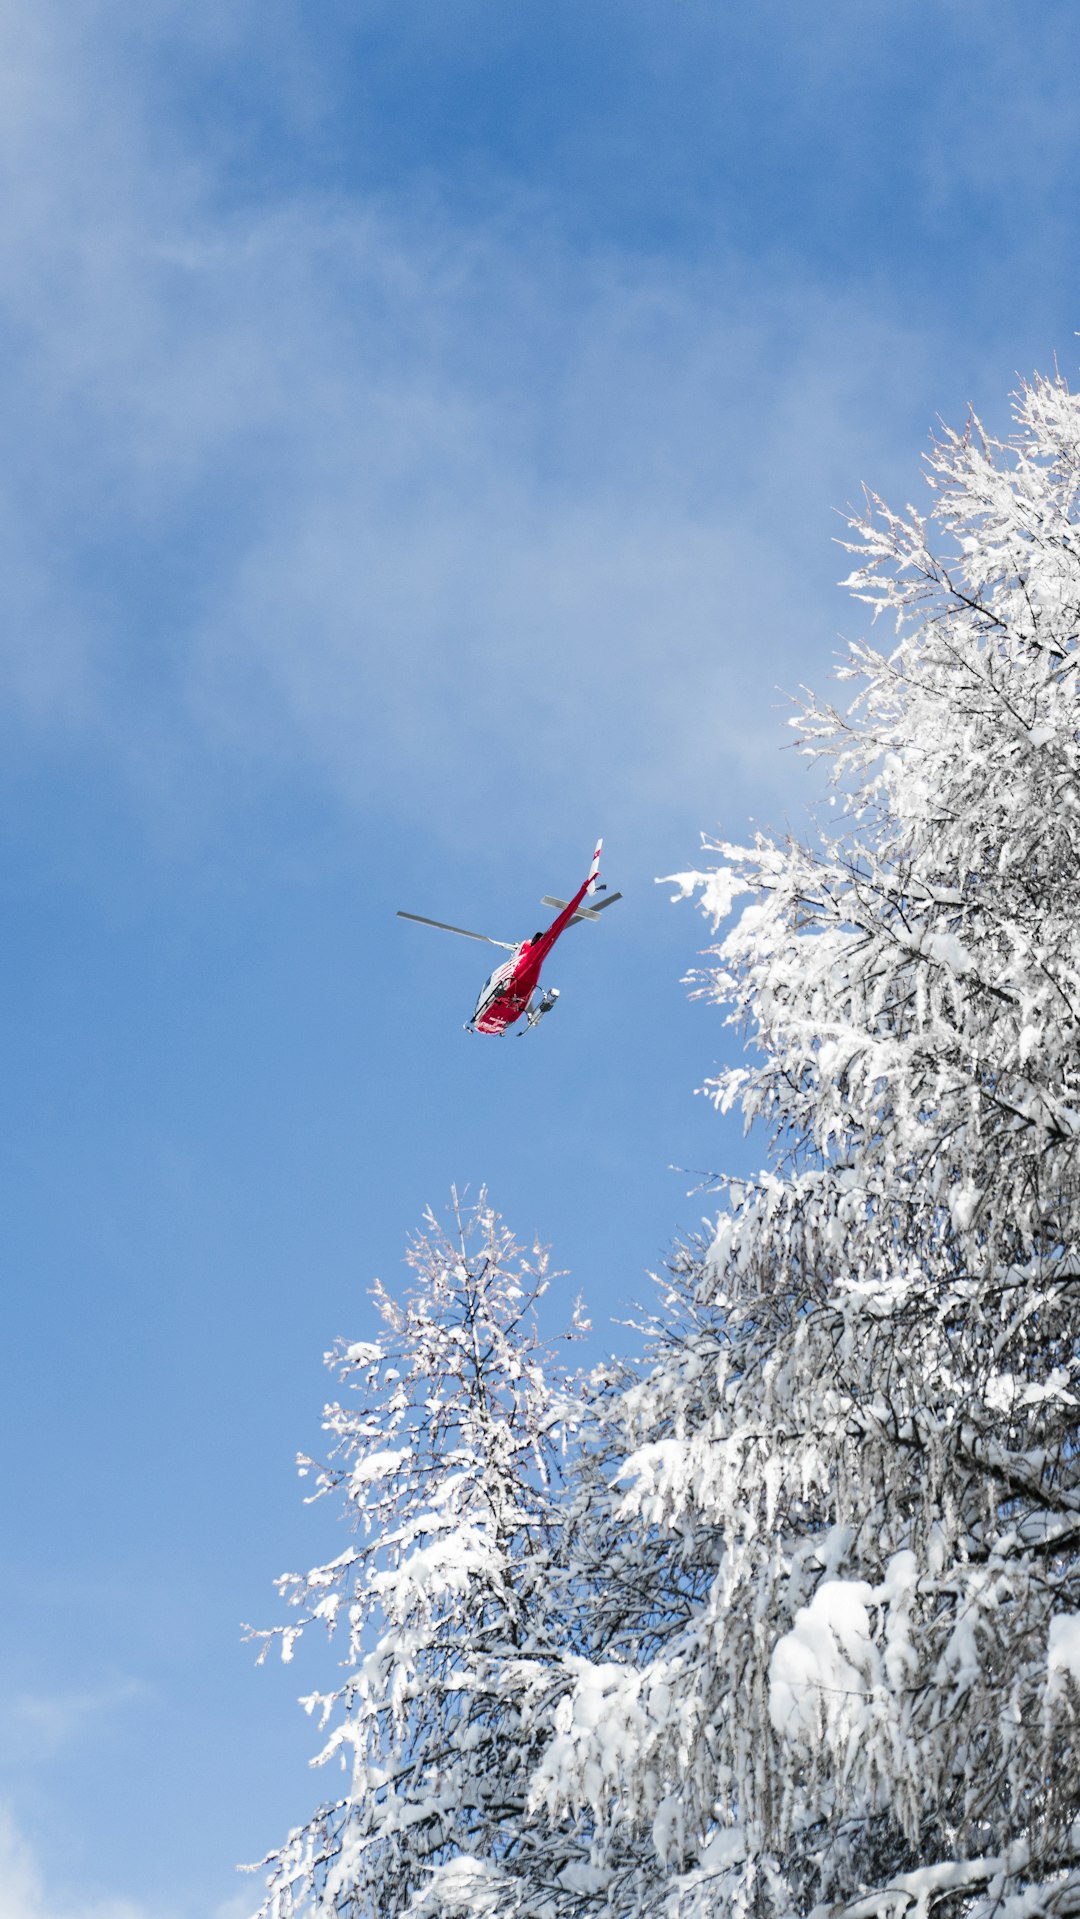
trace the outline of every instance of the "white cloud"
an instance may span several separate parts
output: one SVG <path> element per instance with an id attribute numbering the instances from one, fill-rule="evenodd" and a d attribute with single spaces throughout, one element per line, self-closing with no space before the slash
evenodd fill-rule
<path id="1" fill-rule="evenodd" d="M 12 116 L 0 122 L 0 292 L 10 318 L 8 459 L 0 487 L 0 701 L 23 731 L 64 729 L 127 767 L 142 792 L 181 812 L 212 806 L 221 782 L 297 776 L 469 846 L 493 817 L 503 844 L 596 829 L 639 842 L 716 823 L 717 802 L 774 821 L 805 789 L 777 712 L 784 691 L 825 679 L 838 625 L 859 632 L 864 620 L 836 594 L 835 507 L 856 496 L 862 480 L 907 498 L 928 423 L 987 386 L 970 353 L 943 378 L 942 336 L 879 286 L 826 294 L 788 257 L 755 264 L 719 248 L 706 264 L 584 253 L 560 238 L 551 208 L 509 198 L 466 228 L 433 200 L 309 194 L 227 205 L 180 128 L 147 125 L 137 29 L 107 42 L 93 6 L 76 34 L 45 0 L 0 43 Z M 175 24 L 174 0 L 158 0 L 153 20 Z M 282 0 L 280 45 L 294 46 Z"/>
<path id="2" fill-rule="evenodd" d="M 17 1692 L 0 1702 L 0 1747 L 5 1767 L 24 1767 L 48 1761 L 85 1737 L 100 1732 L 104 1723 L 116 1713 L 133 1704 L 145 1703 L 152 1695 L 145 1682 L 120 1674 L 94 1686 L 50 1692 Z"/>
<path id="3" fill-rule="evenodd" d="M 175 1906 L 150 1905 L 119 1895 L 60 1888 L 50 1882 L 50 1875 L 43 1869 L 41 1855 L 44 1847 L 33 1848 L 9 1807 L 0 1803 L 0 1919 L 180 1919 L 180 1910 Z M 213 1908 L 212 1919 L 251 1919 L 261 1896 L 260 1882 L 255 1880 L 246 1888 L 231 1894 Z"/>
<path id="4" fill-rule="evenodd" d="M 262 1895 L 261 1885 L 256 1881 L 258 1891 L 237 1893 L 219 1905 L 215 1910 L 214 1919 L 250 1919 Z"/>
<path id="5" fill-rule="evenodd" d="M 46 1885 L 39 1862 L 29 1844 L 19 1831 L 9 1810 L 0 1806 L 0 1919 L 168 1919 L 164 1911 L 153 1913 L 146 1907 L 121 1897 L 87 1898 L 81 1894 L 62 1897 Z"/>
<path id="6" fill-rule="evenodd" d="M 881 474 L 860 418 L 869 397 L 880 426 L 887 392 L 924 391 L 928 342 L 912 327 L 732 259 L 679 274 L 646 261 L 580 258 L 525 210 L 466 232 L 432 208 L 313 199 L 241 213 L 217 208 L 195 166 L 170 164 L 128 103 L 123 54 L 108 67 L 92 38 L 67 50 L 46 6 L 7 49 L 20 111 L 4 134 L 10 190 L 0 213 L 4 293 L 16 333 L 17 444 L 1 514 L 6 637 L 0 691 L 31 722 L 86 731 L 154 779 L 174 761 L 190 788 L 189 758 L 307 766 L 348 796 L 438 818 L 448 833 L 499 806 L 507 830 L 539 809 L 646 815 L 676 806 L 708 814 L 719 761 L 758 792 L 782 791 L 792 771 L 772 709 L 775 686 L 818 676 L 835 627 L 827 505 Z"/>

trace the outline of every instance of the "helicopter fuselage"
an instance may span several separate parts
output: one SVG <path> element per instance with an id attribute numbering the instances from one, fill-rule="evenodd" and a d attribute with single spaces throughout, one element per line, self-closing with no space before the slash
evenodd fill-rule
<path id="1" fill-rule="evenodd" d="M 539 983 L 541 967 L 557 934 L 550 937 L 548 933 L 522 943 L 506 962 L 499 966 L 484 983 L 469 1025 L 472 1031 L 500 1035 L 525 1014 Z"/>

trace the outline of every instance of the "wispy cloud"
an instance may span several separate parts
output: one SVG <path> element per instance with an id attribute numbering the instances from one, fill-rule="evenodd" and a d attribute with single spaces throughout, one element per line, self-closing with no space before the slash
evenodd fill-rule
<path id="1" fill-rule="evenodd" d="M 506 187 L 482 216 L 453 215 L 436 194 L 284 192 L 226 198 L 187 130 L 149 123 L 139 37 L 68 33 L 67 13 L 45 1 L 0 43 L 11 113 L 0 121 L 0 290 L 6 311 L 8 451 L 0 487 L 0 709 L 23 736 L 45 729 L 91 743 L 171 809 L 198 811 L 231 783 L 298 778 L 468 845 L 493 816 L 506 840 L 605 821 L 637 838 L 712 823 L 721 787 L 735 815 L 784 812 L 804 788 L 775 711 L 783 692 L 825 678 L 837 628 L 862 625 L 832 584 L 844 566 L 830 509 L 856 496 L 861 481 L 905 494 L 932 415 L 978 397 L 987 344 L 968 348 L 943 378 L 945 309 L 924 320 L 879 279 L 826 284 L 789 255 L 721 246 L 694 260 L 577 247 L 542 196 Z M 923 171 L 932 180 L 943 149 L 923 116 Z M 281 0 L 277 49 L 294 47 L 293 11 Z M 977 151 L 955 166 L 980 174 Z M 159 0 L 158 28 L 178 10 Z"/>
<path id="2" fill-rule="evenodd" d="M 120 1674 L 89 1688 L 15 1692 L 0 1704 L 0 1743 L 5 1768 L 22 1768 L 47 1762 L 87 1737 L 100 1736 L 103 1727 L 119 1713 L 132 1706 L 146 1703 L 152 1695 L 145 1682 Z"/>
<path id="3" fill-rule="evenodd" d="M 156 780 L 172 765 L 185 790 L 193 754 L 213 765 L 301 766 L 361 803 L 373 800 L 468 831 L 497 802 L 513 827 L 516 779 L 526 794 L 521 810 L 708 811 L 718 759 L 759 791 L 783 793 L 786 772 L 771 702 L 830 646 L 836 612 L 822 500 L 852 494 L 869 461 L 863 403 L 886 392 L 922 391 L 930 344 L 918 327 L 733 257 L 680 271 L 645 259 L 580 257 L 524 202 L 467 231 L 428 205 L 317 198 L 222 212 L 196 167 L 160 169 L 154 144 L 126 106 L 121 75 L 59 51 L 47 10 L 9 53 L 18 72 L 20 110 L 4 135 L 10 184 L 2 218 L 17 442 L 0 511 L 5 638 L 0 691 L 23 722 L 82 731 Z"/>
<path id="4" fill-rule="evenodd" d="M 203 1919 L 192 1907 L 146 1902 L 117 1894 L 66 1888 L 56 1885 L 43 1860 L 44 1847 L 32 1845 L 10 1806 L 0 1803 L 0 1919 Z M 257 1881 L 230 1894 L 214 1905 L 207 1919 L 250 1919 L 262 1893 Z"/>
<path id="5" fill-rule="evenodd" d="M 0 1806 L 0 1919 L 176 1919 L 161 1908 L 155 1911 L 122 1897 L 87 1898 L 82 1892 L 65 1897 L 49 1886 L 37 1856 L 7 1808 Z"/>
<path id="6" fill-rule="evenodd" d="M 230 1897 L 215 1909 L 213 1919 L 250 1919 L 254 1909 L 262 1896 L 262 1886 L 258 1886 L 255 1892 L 241 1892 Z"/>

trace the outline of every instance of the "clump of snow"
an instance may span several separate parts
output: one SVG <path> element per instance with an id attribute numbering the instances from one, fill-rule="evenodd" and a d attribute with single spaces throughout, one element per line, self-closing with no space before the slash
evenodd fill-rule
<path id="1" fill-rule="evenodd" d="M 999 1371 L 988 1378 L 985 1390 L 986 1403 L 995 1411 L 1006 1413 L 1029 1407 L 1037 1406 L 1051 1400 L 1070 1405 L 1077 1404 L 1075 1396 L 1068 1389 L 1071 1383 L 1069 1371 L 1057 1366 L 1042 1380 L 1028 1380 L 1006 1371 Z"/>
<path id="2" fill-rule="evenodd" d="M 956 974 L 963 975 L 973 970 L 975 962 L 967 949 L 955 934 L 947 932 L 931 932 L 924 935 L 921 949 L 925 955 L 937 963 L 947 967 Z"/>
<path id="3" fill-rule="evenodd" d="M 970 1227 L 982 1195 L 981 1189 L 972 1177 L 968 1176 L 962 1183 L 953 1189 L 949 1199 L 949 1206 L 953 1222 L 958 1230 L 963 1231 Z"/>
<path id="4" fill-rule="evenodd" d="M 752 891 L 743 873 L 732 867 L 718 867 L 705 872 L 693 870 L 659 877 L 655 883 L 675 886 L 677 890 L 672 896 L 673 902 L 689 898 L 700 888 L 702 895 L 699 903 L 703 912 L 710 918 L 714 929 L 731 914 L 736 897 Z"/>
<path id="5" fill-rule="evenodd" d="M 769 1666 L 769 1715 L 775 1731 L 787 1740 L 817 1744 L 827 1733 L 847 1735 L 860 1703 L 866 1699 L 877 1656 L 871 1640 L 869 1611 L 874 1595 L 867 1582 L 830 1579 L 821 1583 L 808 1607 L 798 1609 L 793 1627 L 776 1643 Z"/>
<path id="6" fill-rule="evenodd" d="M 386 1477 L 395 1472 L 411 1455 L 411 1447 L 397 1449 L 385 1449 L 372 1452 L 360 1458 L 351 1469 L 349 1477 L 351 1486 L 354 1492 L 365 1483 Z"/>
<path id="7" fill-rule="evenodd" d="M 1051 1693 L 1059 1691 L 1062 1678 L 1067 1678 L 1080 1689 L 1080 1614 L 1061 1614 L 1051 1620 L 1048 1637 L 1047 1662 Z"/>

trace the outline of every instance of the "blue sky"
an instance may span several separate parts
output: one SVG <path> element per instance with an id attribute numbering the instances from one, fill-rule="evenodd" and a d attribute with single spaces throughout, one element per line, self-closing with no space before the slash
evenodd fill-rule
<path id="1" fill-rule="evenodd" d="M 28 0 L 0 6 L 0 352 L 6 456 L 0 475 L 0 833 L 6 1567 L 0 1685 L 0 1919 L 240 1919 L 235 1861 L 256 1858 L 316 1801 L 300 1668 L 255 1671 L 238 1625 L 274 1620 L 273 1575 L 336 1549 L 328 1516 L 302 1508 L 292 1457 L 317 1443 L 324 1349 L 368 1330 L 367 1283 L 394 1279 L 423 1207 L 482 1180 L 520 1235 L 541 1234 L 593 1311 L 597 1348 L 631 1339 L 618 1325 L 673 1237 L 700 1218 L 692 1171 L 744 1165 L 738 1129 L 692 1096 L 731 1039 L 679 986 L 703 932 L 652 880 L 694 862 L 699 828 L 733 835 L 803 817 L 808 776 L 784 746 L 782 691 L 825 679 L 839 635 L 862 627 L 839 591 L 836 512 L 867 482 L 897 501 L 914 496 L 928 430 L 973 404 L 999 428 L 1016 371 L 1076 364 L 1080 22 L 1069 4 L 700 4 L 235 0 Z M 575 885 L 600 830 L 623 905 L 559 949 L 560 1010 L 527 1045 L 465 1037 L 484 952 L 395 921 L 399 904 L 515 938 L 536 924 L 539 895 Z"/>

